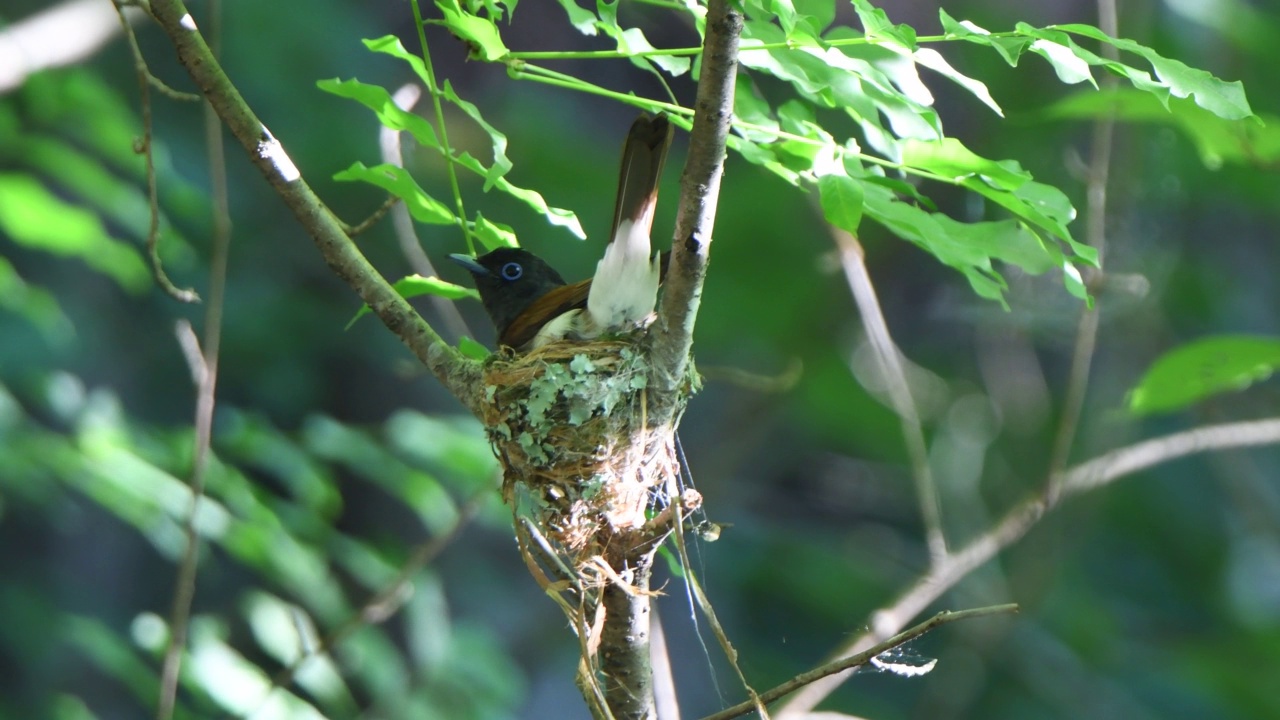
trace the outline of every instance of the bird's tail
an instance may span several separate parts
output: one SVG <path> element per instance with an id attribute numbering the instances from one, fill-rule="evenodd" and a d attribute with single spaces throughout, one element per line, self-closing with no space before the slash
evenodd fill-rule
<path id="1" fill-rule="evenodd" d="M 624 146 L 611 241 L 596 269 L 588 299 L 588 312 L 596 333 L 621 329 L 644 319 L 653 312 L 661 273 L 659 260 L 652 254 L 650 238 L 662 170 L 673 132 L 667 116 L 661 114 L 652 118 L 643 115 L 633 123 Z"/>

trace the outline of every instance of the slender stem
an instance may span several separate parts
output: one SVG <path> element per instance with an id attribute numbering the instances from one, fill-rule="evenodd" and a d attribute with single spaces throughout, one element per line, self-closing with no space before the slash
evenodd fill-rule
<path id="1" fill-rule="evenodd" d="M 422 53 L 428 92 L 432 100 L 441 149 L 445 158 L 451 160 L 453 156 L 448 139 L 447 126 L 439 90 L 435 78 L 431 56 L 425 32 L 425 25 L 418 0 L 410 1 Z M 468 252 L 473 255 L 476 251 L 471 227 L 467 219 L 462 195 L 453 161 L 448 161 L 446 166 L 452 192 L 454 196 L 458 220 L 463 233 Z"/>
<path id="2" fill-rule="evenodd" d="M 119 0 L 114 0 L 114 5 L 132 53 L 139 86 L 139 100 L 143 129 L 142 137 L 137 143 L 136 151 L 143 155 L 147 185 L 149 212 L 149 226 L 145 244 L 153 277 L 159 287 L 173 299 L 186 303 L 196 303 L 200 301 L 199 295 L 191 288 L 181 289 L 174 285 L 166 273 L 159 255 L 160 214 L 157 183 L 152 144 L 152 111 L 150 91 L 154 81 L 158 82 L 150 71 L 142 54 L 131 25 Z"/>
<path id="3" fill-rule="evenodd" d="M 587 82 L 569 75 L 538 66 L 524 63 L 512 63 L 508 65 L 513 78 L 530 80 L 553 86 L 599 96 L 634 106 L 650 112 L 665 112 L 672 115 L 683 116 L 692 115 L 692 111 L 675 104 L 639 97 L 610 90 Z"/>
<path id="4" fill-rule="evenodd" d="M 1061 489 L 1052 483 L 1069 459 L 1082 416 L 1088 389 L 1092 362 L 1095 354 L 1100 317 L 1100 310 L 1096 303 L 1084 310 L 1078 325 L 1062 412 L 1050 455 L 1048 495 L 1052 498 Z M 1088 271 L 1087 284 L 1096 288 L 1102 275 L 1106 244 L 1107 191 L 1115 125 L 1115 113 L 1109 113 L 1094 122 L 1087 180 L 1086 242 L 1098 251 L 1097 267 Z M 1118 32 L 1115 0 L 1098 0 L 1099 26 L 1102 31 L 1114 37 Z M 1118 52 L 1114 46 L 1103 42 L 1099 52 L 1108 60 L 1117 60 Z M 1100 89 L 1105 91 L 1115 87 L 1118 79 L 1110 73 L 1104 73 Z"/>
<path id="5" fill-rule="evenodd" d="M 173 716 L 182 660 L 197 577 L 199 541 L 196 519 L 203 496 L 211 444 L 212 426 L 215 406 L 231 229 L 228 186 L 221 123 L 208 102 L 202 106 L 213 203 L 211 223 L 210 287 L 206 306 L 203 340 L 189 356 L 195 381 L 197 398 L 194 422 L 193 468 L 191 478 L 191 503 L 185 523 L 185 546 L 176 584 L 170 618 L 170 640 L 165 654 L 162 672 L 161 693 L 157 709 L 157 719 L 167 720 Z M 211 52 L 216 58 L 220 51 L 221 27 L 221 0 L 210 0 L 208 9 Z"/>
<path id="6" fill-rule="evenodd" d="M 151 10 L 172 43 L 182 64 L 256 167 L 309 234 L 331 269 L 351 287 L 379 318 L 450 391 L 472 411 L 478 413 L 484 398 L 479 364 L 462 356 L 457 350 L 444 343 L 436 331 L 420 317 L 367 260 L 344 231 L 330 209 L 315 195 L 279 142 L 253 112 L 213 56 L 181 0 L 150 0 Z"/>
<path id="7" fill-rule="evenodd" d="M 947 545 L 941 519 L 941 505 L 928 457 L 928 451 L 920 419 L 908 385 L 900 354 L 891 336 L 865 263 L 864 251 L 857 239 L 845 231 L 833 230 L 847 281 L 853 295 L 870 342 L 875 351 L 884 381 L 896 413 L 899 417 L 911 464 L 931 562 L 938 563 L 946 558 Z"/>

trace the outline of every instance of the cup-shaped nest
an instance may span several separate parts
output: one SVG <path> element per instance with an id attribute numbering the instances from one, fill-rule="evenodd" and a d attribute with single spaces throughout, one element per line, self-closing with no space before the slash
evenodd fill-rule
<path id="1" fill-rule="evenodd" d="M 672 427 L 651 427 L 647 413 L 647 362 L 638 345 L 624 340 L 589 342 L 556 342 L 522 355 L 494 354 L 485 365 L 484 378 L 489 400 L 482 418 L 505 474 L 504 496 L 512 503 L 518 485 L 523 485 L 541 506 L 540 519 L 543 532 L 575 554 L 603 550 L 614 535 L 640 529 L 646 521 L 646 513 L 677 469 Z"/>

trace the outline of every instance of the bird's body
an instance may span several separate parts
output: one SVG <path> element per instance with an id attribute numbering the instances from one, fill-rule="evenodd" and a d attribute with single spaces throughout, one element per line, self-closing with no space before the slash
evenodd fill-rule
<path id="1" fill-rule="evenodd" d="M 568 285 L 556 271 L 534 254 L 519 248 L 502 248 L 476 258 L 463 255 L 450 256 L 473 273 L 483 304 L 497 330 L 499 343 L 519 350 L 529 350 L 560 339 L 589 339 L 642 324 L 654 311 L 658 286 L 662 278 L 662 261 L 652 253 L 650 237 L 660 176 L 672 130 L 665 116 L 641 117 L 632 126 L 624 150 L 611 239 L 592 279 Z"/>

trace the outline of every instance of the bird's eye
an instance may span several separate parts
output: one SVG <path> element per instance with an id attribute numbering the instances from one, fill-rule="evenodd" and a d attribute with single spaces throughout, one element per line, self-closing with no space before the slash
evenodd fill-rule
<path id="1" fill-rule="evenodd" d="M 503 279 L 510 281 L 518 280 L 523 275 L 523 268 L 519 263 L 513 262 L 509 262 L 502 266 L 500 273 Z"/>

